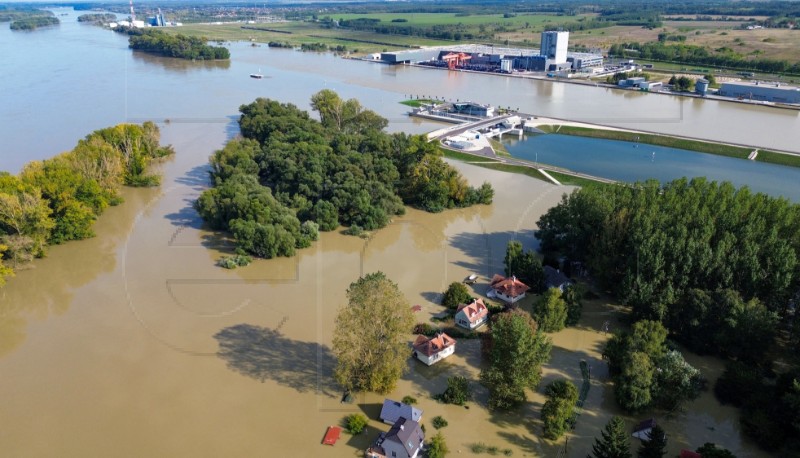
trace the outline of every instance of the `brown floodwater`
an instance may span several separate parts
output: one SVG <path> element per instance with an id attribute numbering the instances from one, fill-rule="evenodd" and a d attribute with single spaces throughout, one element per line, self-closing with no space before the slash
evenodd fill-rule
<path id="1" fill-rule="evenodd" d="M 284 456 L 355 456 L 386 426 L 376 421 L 383 397 L 373 394 L 358 395 L 355 404 L 340 404 L 341 393 L 332 380 L 333 359 L 330 350 L 335 313 L 345 302 L 345 288 L 361 274 L 381 270 L 397 283 L 410 303 L 422 305 L 417 321 L 425 321 L 442 308 L 435 303 L 446 285 L 475 272 L 483 276 L 474 291 L 483 293 L 488 275 L 501 271 L 506 242 L 517 238 L 532 248 L 536 219 L 570 190 L 530 178 L 454 163 L 472 183 L 489 180 L 496 189 L 495 204 L 429 214 L 412 209 L 367 239 L 325 232 L 318 242 L 295 257 L 259 261 L 232 272 L 214 266 L 215 260 L 232 249 L 228 239 L 204 230 L 190 203 L 207 184 L 205 160 L 229 135 L 219 124 L 182 123 L 161 126 L 164 143 L 173 143 L 178 154 L 160 166 L 165 181 L 160 189 L 125 190 L 125 203 L 106 212 L 96 224 L 97 237 L 52 248 L 48 256 L 11 279 L 0 295 L 0 393 L 0 447 L 7 456 Z M 469 445 L 478 442 L 513 450 L 514 456 L 556 456 L 564 441 L 554 444 L 541 439 L 541 393 L 531 393 L 530 402 L 513 414 L 498 414 L 485 409 L 487 392 L 476 383 L 481 364 L 478 340 L 461 340 L 453 357 L 431 368 L 409 359 L 409 370 L 391 396 L 399 399 L 408 394 L 418 399 L 431 434 L 430 418 L 441 414 L 450 424 L 442 431 L 453 453 L 469 453 Z M 600 331 L 605 320 L 616 326 L 620 311 L 602 301 L 591 302 L 579 327 L 553 335 L 553 357 L 545 368 L 543 385 L 559 375 L 580 382 L 579 360 L 589 361 L 594 377 L 587 403 L 569 440 L 567 456 L 583 457 L 609 416 L 618 413 L 599 353 L 607 336 Z M 735 409 L 720 407 L 709 392 L 673 418 L 658 418 L 670 434 L 672 453 L 690 442 L 692 449 L 709 440 L 726 446 L 743 458 L 764 455 L 740 438 Z M 343 437 L 334 448 L 320 445 L 325 428 L 353 412 L 365 412 L 371 419 L 367 434 Z M 471 379 L 476 398 L 468 408 L 437 404 L 430 396 L 444 390 L 448 376 L 463 375 Z M 689 357 L 712 380 L 723 366 L 713 359 Z"/>

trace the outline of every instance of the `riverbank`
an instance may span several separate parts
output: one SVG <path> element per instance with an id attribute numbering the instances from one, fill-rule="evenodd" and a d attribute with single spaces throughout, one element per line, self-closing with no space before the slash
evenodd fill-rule
<path id="1" fill-rule="evenodd" d="M 642 91 L 622 88 L 614 85 L 585 78 L 572 78 L 550 77 L 538 74 L 524 73 L 496 74 L 475 70 L 459 69 L 455 70 L 451 70 L 445 67 L 436 67 L 427 65 L 411 64 L 405 65 L 432 70 L 441 70 L 497 76 L 555 82 L 587 86 L 629 92 L 643 93 Z M 697 99 L 708 99 L 728 103 L 732 103 L 794 111 L 800 111 L 800 105 L 796 105 L 773 103 L 766 103 L 759 101 L 740 100 L 736 99 L 718 96 L 702 96 L 698 94 L 689 92 L 657 91 L 653 91 L 646 94 L 651 94 L 682 97 Z M 363 60 L 369 62 L 377 62 L 372 59 L 363 58 L 358 60 Z M 378 60 L 378 63 L 384 64 L 386 63 Z"/>

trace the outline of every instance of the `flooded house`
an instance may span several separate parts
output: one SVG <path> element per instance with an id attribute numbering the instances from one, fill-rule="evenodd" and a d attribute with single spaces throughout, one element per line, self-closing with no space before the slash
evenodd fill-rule
<path id="1" fill-rule="evenodd" d="M 421 429 L 420 424 L 416 421 L 400 417 L 393 425 L 389 432 L 380 434 L 373 445 L 366 450 L 365 457 L 370 458 L 415 458 L 419 455 L 423 445 L 424 437 L 424 433 Z"/>
<path id="2" fill-rule="evenodd" d="M 379 417 L 384 423 L 395 425 L 399 418 L 405 418 L 417 422 L 421 421 L 423 411 L 407 404 L 389 399 L 385 399 Z"/>
<path id="3" fill-rule="evenodd" d="M 488 321 L 488 310 L 482 299 L 478 298 L 473 300 L 470 304 L 460 304 L 457 309 L 455 320 L 456 325 L 472 330 L 481 326 Z"/>
<path id="4" fill-rule="evenodd" d="M 524 298 L 530 287 L 519 280 L 514 276 L 508 278 L 497 274 L 495 274 L 491 281 L 487 296 L 491 298 L 497 298 L 511 305 Z"/>
<path id="5" fill-rule="evenodd" d="M 557 288 L 563 293 L 567 288 L 573 284 L 571 280 L 561 271 L 550 266 L 544 266 L 545 282 L 546 288 Z"/>
<path id="6" fill-rule="evenodd" d="M 444 333 L 440 333 L 432 337 L 427 337 L 422 335 L 418 336 L 413 345 L 413 355 L 422 362 L 429 366 L 446 358 L 454 353 L 456 340 Z"/>

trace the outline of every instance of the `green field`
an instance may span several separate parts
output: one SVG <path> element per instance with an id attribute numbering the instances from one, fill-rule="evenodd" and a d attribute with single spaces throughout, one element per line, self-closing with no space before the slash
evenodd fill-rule
<path id="1" fill-rule="evenodd" d="M 423 105 L 424 104 L 430 104 L 434 103 L 434 101 L 430 99 L 411 99 L 409 100 L 402 101 L 399 103 L 412 107 L 417 108 Z"/>
<path id="2" fill-rule="evenodd" d="M 518 14 L 512 17 L 505 18 L 503 14 L 490 14 L 460 15 L 456 13 L 384 13 L 362 14 L 342 14 L 334 13 L 328 16 L 335 20 L 349 20 L 362 18 L 367 19 L 377 19 L 383 23 L 391 23 L 397 25 L 419 26 L 450 25 L 462 24 L 466 26 L 475 26 L 493 24 L 501 24 L 514 27 L 537 26 L 553 23 L 575 22 L 579 18 L 587 15 L 571 16 L 565 16 L 534 14 Z M 408 22 L 392 23 L 392 20 L 404 19 Z"/>
<path id="3" fill-rule="evenodd" d="M 181 27 L 163 28 L 166 32 L 170 33 L 204 37 L 212 41 L 247 41 L 257 43 L 266 43 L 273 41 L 299 46 L 305 44 L 321 43 L 330 47 L 343 46 L 350 52 L 364 54 L 420 46 L 439 46 L 453 42 L 400 35 L 387 35 L 365 32 L 322 28 L 317 23 L 305 22 L 287 22 L 281 23 L 248 24 L 238 23 L 208 24 L 188 24 Z"/>

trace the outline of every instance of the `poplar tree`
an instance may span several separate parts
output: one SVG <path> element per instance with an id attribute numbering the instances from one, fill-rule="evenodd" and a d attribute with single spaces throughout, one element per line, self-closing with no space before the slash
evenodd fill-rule
<path id="1" fill-rule="evenodd" d="M 409 355 L 407 336 L 412 329 L 414 320 L 409 304 L 395 283 L 390 280 L 381 272 L 368 274 L 351 284 L 347 292 L 348 305 L 341 309 L 336 318 L 332 349 L 337 361 L 334 375 L 338 383 L 349 391 L 370 391 L 384 394 L 391 391 L 407 367 L 406 361 Z"/>

